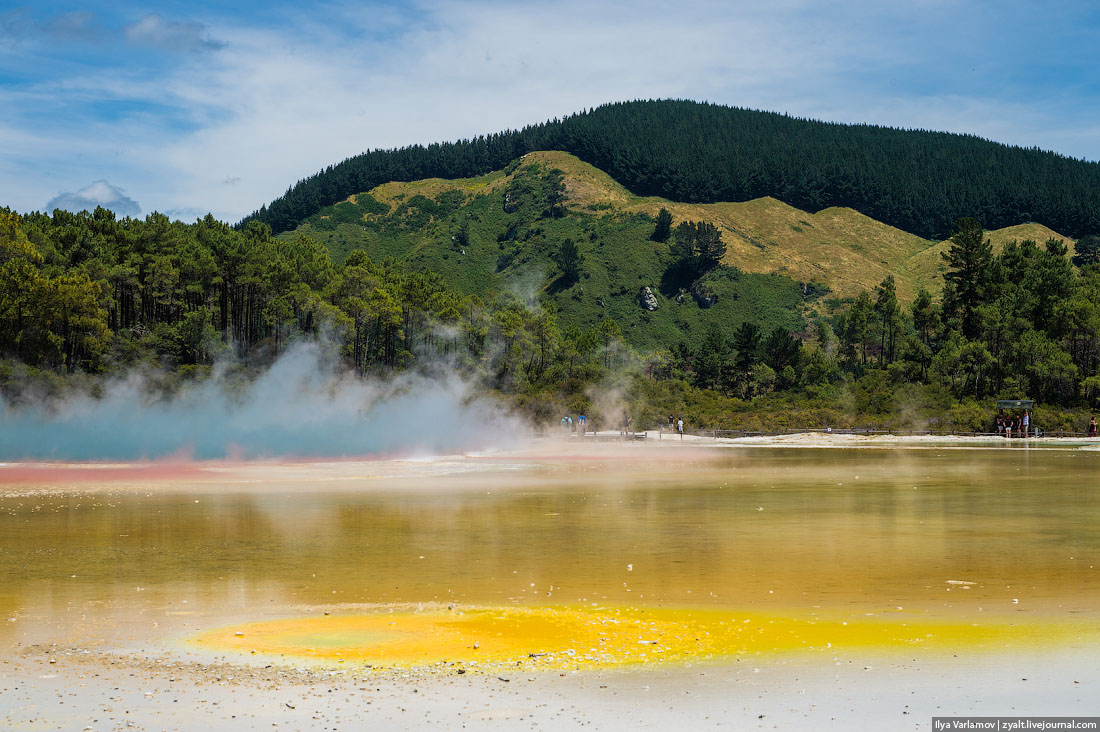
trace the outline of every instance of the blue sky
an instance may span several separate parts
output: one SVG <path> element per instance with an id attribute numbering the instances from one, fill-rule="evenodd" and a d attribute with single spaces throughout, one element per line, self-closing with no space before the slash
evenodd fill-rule
<path id="1" fill-rule="evenodd" d="M 531 3 L 461 0 L 446 2 L 221 3 L 207 2 L 63 2 L 20 4 L 0 0 L 0 204 L 24 211 L 104 202 L 125 215 L 144 215 L 156 209 L 187 221 L 208 213 L 232 222 L 284 192 L 296 180 L 366 149 L 448 140 L 517 127 L 610 101 L 640 98 L 690 98 L 830 120 L 965 132 L 1012 144 L 1034 146 L 1089 160 L 1100 160 L 1100 3 L 921 0 L 900 3 L 775 0 L 768 2 L 639 2 L 559 0 Z"/>

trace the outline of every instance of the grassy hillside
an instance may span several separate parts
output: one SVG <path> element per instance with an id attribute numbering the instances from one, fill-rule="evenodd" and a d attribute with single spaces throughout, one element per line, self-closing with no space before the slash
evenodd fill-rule
<path id="1" fill-rule="evenodd" d="M 800 282 L 819 282 L 838 296 L 849 297 L 864 289 L 873 289 L 889 274 L 895 275 L 899 299 L 910 302 L 921 287 L 937 292 L 942 288 L 942 252 L 946 252 L 950 242 L 927 240 L 875 220 L 849 208 L 834 207 L 812 214 L 767 197 L 741 203 L 686 204 L 655 197 L 636 197 L 603 172 L 564 152 L 531 152 L 524 160 L 535 160 L 564 171 L 570 205 L 626 212 L 642 212 L 654 217 L 661 208 L 667 208 L 677 220 L 704 220 L 721 227 L 728 250 L 725 262 L 747 272 L 781 274 Z M 1073 241 L 1041 224 L 1027 223 L 986 232 L 998 253 L 1007 241 L 1031 239 L 1041 244 L 1049 238 L 1064 239 L 1073 255 Z"/>
<path id="2" fill-rule="evenodd" d="M 1002 251 L 1005 244 L 1011 241 L 1033 240 L 1041 245 L 1051 238 L 1063 240 L 1067 245 L 1071 257 L 1076 254 L 1073 240 L 1058 233 L 1041 224 L 1031 222 L 985 232 L 996 254 Z M 932 283 L 926 286 L 932 292 L 938 291 L 942 286 L 942 275 L 945 268 L 941 254 L 949 249 L 950 241 L 942 241 L 913 256 L 908 263 L 909 270 L 917 282 Z"/>
<path id="3" fill-rule="evenodd" d="M 564 153 L 530 154 L 507 170 L 476 178 L 445 181 L 436 178 L 408 183 L 389 183 L 322 210 L 285 238 L 305 234 L 326 244 L 339 263 L 355 248 L 363 249 L 376 261 L 391 255 L 413 267 L 437 272 L 454 288 L 489 299 L 508 292 L 528 301 L 549 303 L 560 312 L 564 323 L 591 328 L 611 317 L 631 344 L 646 351 L 684 341 L 697 346 L 711 322 L 729 332 L 748 319 L 767 329 L 780 325 L 797 331 L 805 325 L 803 313 L 823 291 L 809 291 L 789 276 L 722 267 L 703 278 L 706 290 L 718 299 L 705 308 L 688 293 L 662 287 L 662 276 L 670 260 L 668 244 L 651 241 L 654 225 L 647 212 L 656 199 L 613 205 L 608 196 L 630 196 L 602 173 Z M 565 282 L 552 257 L 566 238 L 574 241 L 584 259 L 579 279 Z M 560 178 L 564 188 L 564 204 L 551 213 L 546 202 L 548 182 Z M 655 312 L 642 308 L 639 296 L 646 285 L 655 292 L 660 306 Z M 467 241 L 462 245 L 460 232 L 465 226 Z"/>
<path id="4" fill-rule="evenodd" d="M 661 208 L 669 209 L 675 220 L 704 220 L 721 227 L 728 250 L 725 262 L 746 272 L 784 275 L 796 281 L 822 283 L 840 297 L 852 296 L 881 282 L 887 274 L 895 274 L 900 298 L 910 301 L 927 279 L 921 272 L 910 272 L 910 260 L 937 244 L 881 223 L 848 208 L 829 208 L 813 215 L 768 197 L 741 203 L 687 204 L 654 197 L 635 197 L 608 176 L 565 152 L 539 152 L 528 156 L 565 171 L 570 202 L 577 207 L 594 206 L 608 210 L 656 215 Z"/>
<path id="5" fill-rule="evenodd" d="M 572 323 L 591 324 L 612 316 L 636 345 L 670 344 L 682 337 L 694 344 L 709 318 L 731 328 L 752 314 L 760 323 L 799 327 L 804 311 L 825 288 L 836 297 L 853 297 L 862 289 L 873 289 L 888 273 L 895 276 L 900 300 L 910 302 L 921 287 L 937 294 L 942 285 L 942 258 L 949 243 L 922 239 L 846 208 L 829 208 L 812 215 L 768 197 L 742 203 L 689 204 L 633 195 L 602 171 L 565 152 L 543 151 L 528 154 L 507 169 L 475 178 L 387 183 L 318 212 L 296 230 L 326 243 L 338 263 L 354 248 L 363 248 L 375 259 L 391 256 L 442 274 L 451 285 L 486 298 L 508 290 L 528 299 L 549 298 Z M 740 270 L 740 276 L 711 276 L 718 300 L 711 310 L 700 309 L 690 296 L 660 289 L 661 274 L 668 262 L 667 245 L 651 241 L 652 217 L 664 207 L 678 220 L 704 220 L 721 227 L 728 250 L 724 263 Z M 545 216 L 537 200 L 527 201 L 514 211 L 505 211 L 504 196 L 519 185 L 532 166 L 542 172 L 560 171 L 565 196 L 561 216 Z M 585 259 L 582 278 L 564 288 L 550 256 L 565 238 L 574 239 Z M 997 251 L 1009 240 L 1065 238 L 1040 224 L 1030 223 L 987 232 Z M 639 307 L 639 292 L 644 285 L 655 289 L 662 307 L 651 313 Z M 463 248 L 454 239 L 465 222 L 470 243 Z"/>

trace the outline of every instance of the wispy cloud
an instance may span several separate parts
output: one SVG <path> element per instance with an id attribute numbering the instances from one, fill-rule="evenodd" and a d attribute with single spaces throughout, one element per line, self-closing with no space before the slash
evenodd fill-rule
<path id="1" fill-rule="evenodd" d="M 72 11 L 47 19 L 41 26 L 42 31 L 51 37 L 63 42 L 75 40 L 89 42 L 103 41 L 110 31 L 102 25 L 94 13 L 87 11 Z"/>
<path id="2" fill-rule="evenodd" d="M 112 185 L 107 180 L 99 180 L 74 193 L 62 193 L 56 196 L 46 203 L 45 209 L 50 212 L 57 208 L 75 212 L 86 210 L 92 211 L 98 206 L 109 209 L 120 215 L 133 217 L 140 215 L 141 209 L 137 202 L 131 198 L 121 189 Z"/>
<path id="3" fill-rule="evenodd" d="M 200 22 L 167 18 L 156 12 L 146 14 L 136 21 L 122 24 L 104 14 L 88 10 L 76 10 L 40 16 L 26 7 L 0 15 L 0 38 L 26 45 L 30 44 L 83 42 L 88 43 L 116 42 L 173 52 L 202 52 L 220 49 L 226 44 L 211 36 L 206 25 Z"/>
<path id="4" fill-rule="evenodd" d="M 206 27 L 201 23 L 166 19 L 156 13 L 151 13 L 132 24 L 125 27 L 124 36 L 130 43 L 173 51 L 199 52 L 216 50 L 224 47 L 226 43 L 209 37 Z"/>
<path id="5" fill-rule="evenodd" d="M 29 9 L 21 8 L 0 14 L 0 51 L 9 52 L 15 49 L 22 37 L 26 35 L 27 28 L 31 26 L 31 17 Z"/>

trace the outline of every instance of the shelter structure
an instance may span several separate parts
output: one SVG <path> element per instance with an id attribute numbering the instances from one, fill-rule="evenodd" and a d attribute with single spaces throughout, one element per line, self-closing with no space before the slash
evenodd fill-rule
<path id="1" fill-rule="evenodd" d="M 1004 434 L 1009 437 L 1026 437 L 1038 435 L 1038 431 L 1031 422 L 1030 416 L 1034 405 L 1034 400 L 1020 399 L 997 400 L 997 413 L 996 422 L 998 434 Z"/>

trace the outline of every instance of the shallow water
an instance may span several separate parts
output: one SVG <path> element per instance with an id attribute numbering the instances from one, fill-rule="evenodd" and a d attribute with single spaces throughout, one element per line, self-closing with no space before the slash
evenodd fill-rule
<path id="1" fill-rule="evenodd" d="M 224 623 L 277 618 L 325 607 L 337 614 L 365 604 L 602 607 L 732 609 L 775 616 L 884 617 L 988 624 L 1095 620 L 1100 589 L 1100 502 L 1095 483 L 1100 454 L 1081 450 L 775 449 L 657 450 L 641 447 L 434 464 L 413 471 L 377 465 L 266 467 L 262 473 L 207 471 L 174 479 L 159 476 L 47 486 L 48 478 L 4 486 L 0 506 L 0 613 L 0 638 L 19 641 L 98 642 L 111 646 L 175 635 Z"/>

